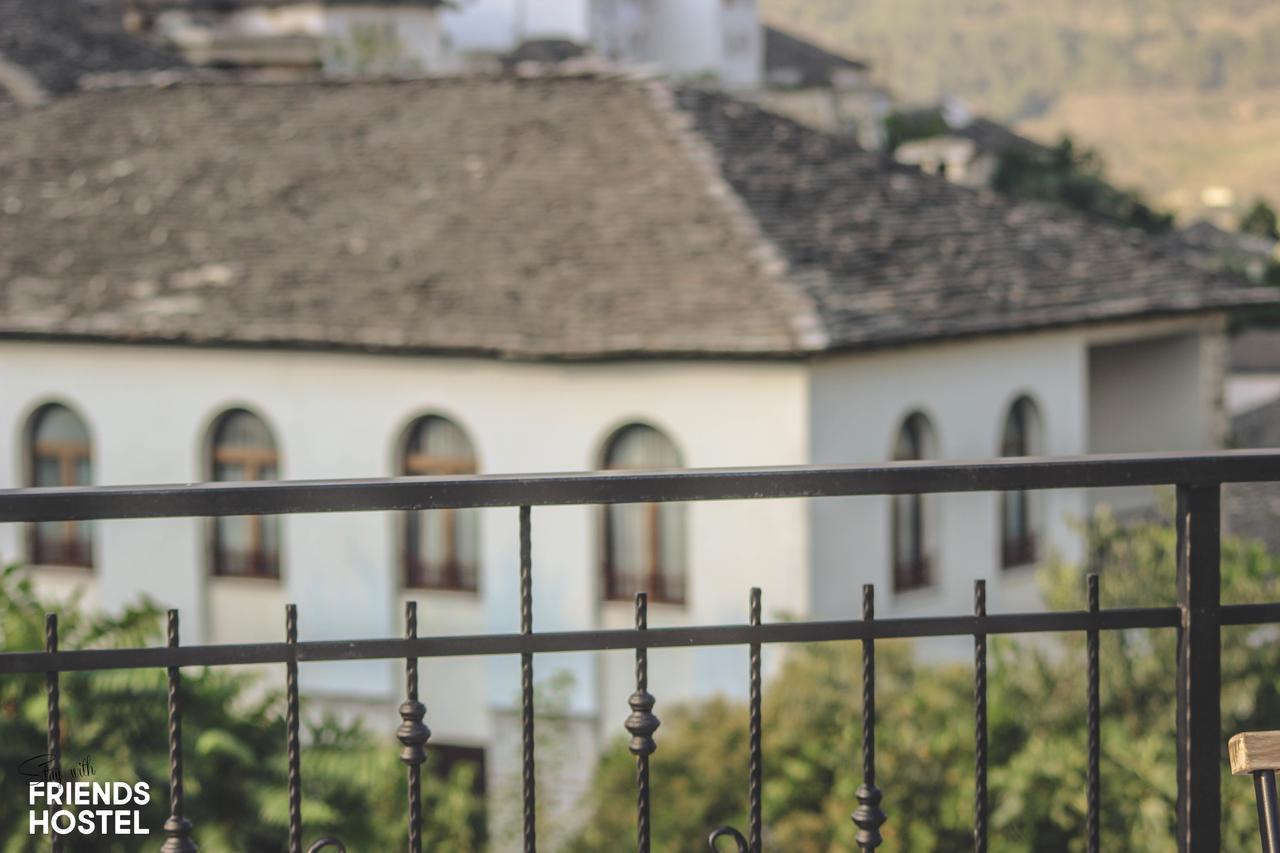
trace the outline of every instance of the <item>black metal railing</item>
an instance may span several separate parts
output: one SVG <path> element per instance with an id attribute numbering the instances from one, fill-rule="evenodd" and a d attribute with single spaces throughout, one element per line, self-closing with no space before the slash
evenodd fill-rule
<path id="1" fill-rule="evenodd" d="M 406 689 L 397 736 L 407 773 L 409 850 L 421 851 L 421 771 L 430 734 L 419 692 L 418 659 L 466 655 L 519 655 L 521 664 L 524 850 L 536 850 L 533 657 L 543 653 L 632 649 L 636 657 L 636 685 L 624 725 L 637 766 L 637 850 L 648 852 L 651 822 L 649 757 L 657 746 L 655 699 L 648 691 L 649 648 L 742 645 L 749 647 L 749 761 L 744 781 L 749 803 L 747 835 L 727 826 L 712 831 L 710 845 L 727 838 L 741 850 L 759 853 L 764 839 L 760 792 L 766 769 L 761 747 L 761 645 L 856 640 L 862 646 L 862 739 L 860 756 L 849 756 L 850 774 L 862 773 L 851 816 L 864 851 L 880 846 L 885 795 L 876 785 L 875 643 L 886 638 L 972 636 L 975 650 L 975 763 L 974 850 L 987 850 L 987 638 L 994 635 L 1079 631 L 1087 637 L 1087 850 L 1100 850 L 1099 632 L 1143 628 L 1177 630 L 1178 845 L 1181 851 L 1217 851 L 1220 837 L 1220 631 L 1223 626 L 1280 622 L 1280 602 L 1223 606 L 1219 596 L 1220 490 L 1226 482 L 1280 481 L 1280 451 L 1237 451 L 1194 455 L 1159 454 L 1041 459 L 1006 459 L 972 463 L 914 462 L 867 466 L 836 466 L 512 476 L 410 477 L 376 480 L 212 483 L 192 485 L 24 489 L 0 491 L 0 522 L 404 510 L 505 506 L 519 507 L 520 633 L 418 637 L 416 609 L 407 605 L 404 638 L 298 642 L 296 609 L 287 608 L 285 642 L 186 646 L 179 644 L 177 612 L 169 612 L 167 645 L 155 648 L 60 650 L 55 615 L 48 618 L 45 651 L 0 653 L 0 675 L 44 673 L 47 680 L 50 770 L 59 771 L 59 672 L 163 667 L 168 673 L 170 808 L 163 851 L 192 851 L 197 830 L 184 815 L 181 667 L 283 663 L 286 673 L 290 852 L 303 850 L 297 667 L 316 661 L 396 659 L 405 661 Z M 553 505 L 1111 487 L 1168 484 L 1177 487 L 1177 605 L 1162 607 L 1100 609 L 1097 576 L 1088 578 L 1087 610 L 991 614 L 986 609 L 984 581 L 976 582 L 973 614 L 936 617 L 875 619 L 873 585 L 863 587 L 862 619 L 763 623 L 760 590 L 752 589 L 745 623 L 649 629 L 645 594 L 635 596 L 635 629 L 537 633 L 532 621 L 532 507 Z M 319 839 L 307 849 L 342 848 L 337 839 Z"/>

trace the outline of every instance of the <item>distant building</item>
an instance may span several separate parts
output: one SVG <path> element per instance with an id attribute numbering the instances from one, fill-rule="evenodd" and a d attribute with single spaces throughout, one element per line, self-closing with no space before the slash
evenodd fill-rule
<path id="1" fill-rule="evenodd" d="M 442 0 L 127 0 L 127 20 L 135 28 L 178 47 L 195 64 L 249 67 L 321 67 L 334 74 L 425 74 L 457 70 L 458 62 L 441 21 Z"/>
<path id="2" fill-rule="evenodd" d="M 933 116 L 941 117 L 946 132 L 924 138 L 911 139 L 900 144 L 894 150 L 894 157 L 900 164 L 916 166 L 926 173 L 944 177 L 959 185 L 978 188 L 991 186 L 1003 156 L 1011 152 L 1020 152 L 1035 157 L 1043 157 L 1051 153 L 1049 148 L 1017 133 L 1004 125 L 986 118 L 972 116 L 962 109 L 930 108 L 904 114 L 904 121 L 924 121 Z"/>
<path id="3" fill-rule="evenodd" d="M 879 150 L 885 145 L 884 120 L 892 107 L 888 90 L 876 83 L 866 63 L 825 49 L 774 24 L 764 26 L 764 84 L 756 99 L 767 108 L 786 115 L 824 131 L 853 136 L 867 150 Z"/>
<path id="4" fill-rule="evenodd" d="M 202 64 L 268 67 L 322 66 L 327 72 L 343 75 L 427 75 L 498 68 L 525 44 L 572 44 L 616 65 L 681 80 L 696 79 L 734 89 L 754 88 L 760 82 L 762 41 L 755 0 L 480 0 L 454 5 L 435 0 L 127 0 L 132 25 L 178 45 L 191 61 Z M 563 51 L 537 56 L 537 61 L 562 61 Z"/>
<path id="5" fill-rule="evenodd" d="M 1220 445 L 1224 314 L 1275 296 L 1193 268 L 1133 234 L 1060 210 L 960 188 L 724 94 L 614 75 L 504 76 L 384 82 L 179 85 L 82 91 L 0 123 L 0 486 L 791 464 L 1211 448 Z M 741 620 L 748 586 L 762 586 L 768 617 L 849 618 L 858 612 L 860 583 L 877 582 L 884 615 L 939 615 L 970 599 L 974 578 L 989 577 L 992 605 L 1007 611 L 1037 606 L 1034 566 L 1050 553 L 1079 554 L 1073 523 L 1097 504 L 1150 507 L 1151 492 L 1059 491 L 535 510 L 533 557 L 539 630 L 622 627 L 632 620 L 631 594 L 649 590 L 651 625 Z M 87 605 L 115 609 L 144 593 L 183 612 L 187 642 L 276 641 L 286 601 L 298 603 L 302 639 L 393 636 L 404 601 L 418 601 L 424 635 L 513 630 L 518 621 L 516 513 L 482 511 L 0 526 L 0 555 L 23 563 L 48 595 L 83 589 Z M 518 731 L 516 660 L 457 658 L 422 662 L 433 742 L 491 750 L 490 771 L 501 778 L 516 752 L 493 747 Z M 626 656 L 576 654 L 555 659 L 576 680 L 570 703 L 579 771 L 620 727 L 633 670 Z M 344 708 L 388 715 L 401 689 L 389 662 L 305 666 L 303 690 Z M 739 649 L 663 650 L 661 700 L 667 708 L 712 693 L 741 691 Z"/>
<path id="6" fill-rule="evenodd" d="M 648 68 L 662 75 L 684 80 L 701 79 L 732 89 L 750 89 L 759 86 L 762 69 L 762 36 L 756 0 L 590 0 L 589 41 L 601 57 L 623 65 Z"/>

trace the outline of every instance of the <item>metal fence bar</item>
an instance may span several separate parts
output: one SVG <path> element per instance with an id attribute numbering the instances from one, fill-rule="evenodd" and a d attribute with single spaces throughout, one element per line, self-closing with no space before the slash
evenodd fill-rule
<path id="1" fill-rule="evenodd" d="M 870 621 L 850 620 L 765 623 L 759 626 L 739 624 L 658 628 L 641 631 L 627 629 L 516 634 L 495 634 L 391 639 L 387 638 L 299 642 L 294 650 L 285 643 L 228 644 L 194 646 L 59 651 L 57 656 L 42 652 L 0 652 L 0 674 L 282 663 L 295 654 L 300 662 L 306 662 L 505 655 L 621 650 L 644 648 L 823 642 L 933 637 L 1086 631 L 1092 624 L 1105 631 L 1144 628 L 1177 628 L 1182 615 L 1179 607 L 1109 608 L 1095 615 L 1080 611 L 899 618 Z M 1255 622 L 1252 617 L 1232 624 Z"/>
<path id="2" fill-rule="evenodd" d="M 421 800 L 421 766 L 426 760 L 426 745 L 432 733 L 424 721 L 427 707 L 419 701 L 418 658 L 409 655 L 406 659 L 406 701 L 401 704 L 399 710 L 402 721 L 397 731 L 397 737 L 401 744 L 400 759 L 407 766 L 409 811 L 408 818 L 409 853 L 422 853 L 421 829 L 422 825 Z M 405 639 L 411 639 L 417 637 L 417 603 L 409 600 L 405 607 Z"/>
<path id="3" fill-rule="evenodd" d="M 650 853 L 650 788 L 649 757 L 656 749 L 656 744 L 652 736 L 661 723 L 652 712 L 655 702 L 654 697 L 647 692 L 647 650 L 643 646 L 635 649 L 636 666 L 636 691 L 629 697 L 630 714 L 623 725 L 631 735 L 629 750 L 637 757 L 637 853 Z M 635 618 L 636 630 L 640 632 L 647 630 L 647 594 L 637 592 L 635 600 Z"/>
<path id="4" fill-rule="evenodd" d="M 195 484 L 63 487 L 0 490 L 0 522 L 418 510 L 449 508 L 732 500 L 767 498 L 1097 488 L 1181 483 L 1193 486 L 1238 482 L 1280 481 L 1280 450 L 1235 450 L 1196 454 L 1165 453 L 1060 457 L 1020 457 L 967 461 L 925 461 L 870 464 L 511 475 L 487 475 L 336 480 L 211 482 Z"/>
<path id="5" fill-rule="evenodd" d="M 987 638 L 985 634 L 974 634 L 975 658 L 975 818 L 973 836 L 975 853 L 986 853 L 988 845 L 988 792 L 987 781 L 988 759 L 987 678 Z M 986 615 L 986 582 L 980 579 L 974 582 L 974 614 L 981 617 Z"/>
<path id="6" fill-rule="evenodd" d="M 301 781 L 300 758 L 298 663 L 295 655 L 286 664 L 286 730 L 288 805 L 289 813 L 288 846 L 290 853 L 302 853 Z M 295 604 L 286 604 L 286 642 L 291 648 L 296 649 L 298 637 L 297 630 L 297 609 Z"/>
<path id="7" fill-rule="evenodd" d="M 1087 667 L 1087 765 L 1086 778 L 1087 814 L 1086 821 L 1087 853 L 1100 853 L 1100 703 L 1099 630 L 1091 627 L 1086 633 Z M 1096 614 L 1100 610 L 1099 577 L 1095 572 L 1087 575 L 1087 604 L 1090 614 Z"/>
<path id="8" fill-rule="evenodd" d="M 1255 790 L 1255 799 L 1263 853 L 1280 853 L 1280 806 L 1277 802 L 1277 791 L 1275 771 L 1269 768 L 1252 772 Z"/>
<path id="9" fill-rule="evenodd" d="M 61 780 L 61 726 L 59 670 L 50 670 L 45 673 L 47 706 L 47 756 L 49 763 L 45 778 Z M 51 657 L 58 655 L 58 621 L 56 613 L 47 613 L 45 619 L 45 650 Z M 63 837 L 56 833 L 51 836 L 51 850 L 55 853 L 61 853 L 63 846 Z"/>
<path id="10" fill-rule="evenodd" d="M 761 783 L 760 650 L 764 643 L 862 642 L 862 779 L 853 816 L 860 848 L 868 851 L 882 844 L 881 792 L 875 786 L 875 643 L 878 639 L 970 635 L 975 642 L 975 850 L 984 853 L 988 843 L 987 639 L 989 635 L 1084 631 L 1088 666 L 1087 850 L 1100 849 L 1100 749 L 1099 643 L 1101 631 L 1175 627 L 1178 635 L 1177 722 L 1179 851 L 1216 851 L 1220 838 L 1220 739 L 1221 626 L 1280 622 L 1280 604 L 1220 605 L 1220 484 L 1280 480 L 1280 451 L 1238 451 L 1218 453 L 830 466 L 479 477 L 0 490 L 0 522 L 509 506 L 520 506 L 520 634 L 418 638 L 415 605 L 407 604 L 405 638 L 298 643 L 295 607 L 287 609 L 286 642 L 211 646 L 179 646 L 177 611 L 169 612 L 167 645 L 153 648 L 59 651 L 56 615 L 46 618 L 45 651 L 0 653 L 0 674 L 45 673 L 50 769 L 58 773 L 61 759 L 59 672 L 161 667 L 168 671 L 171 816 L 165 825 L 165 853 L 196 849 L 183 813 L 180 666 L 285 662 L 288 678 L 290 852 L 302 853 L 297 665 L 301 661 L 405 659 L 407 700 L 400 705 L 400 757 L 409 770 L 409 851 L 421 852 L 421 768 L 430 734 L 418 693 L 418 658 L 511 654 L 521 655 L 525 850 L 536 849 L 533 658 L 534 654 L 634 648 L 637 680 L 625 725 L 637 763 L 637 847 L 647 853 L 651 843 L 649 757 L 657 747 L 652 736 L 660 725 L 648 687 L 647 649 L 748 644 L 750 651 L 749 845 L 736 830 L 721 827 L 711 837 L 733 837 L 740 849 L 762 849 Z M 864 586 L 862 620 L 761 624 L 759 590 L 752 589 L 749 624 L 648 629 L 646 595 L 636 595 L 636 629 L 532 633 L 531 506 L 1102 487 L 1166 484 L 1178 484 L 1178 606 L 1101 610 L 1096 576 L 1089 576 L 1087 611 L 988 615 L 983 581 L 975 585 L 974 615 L 874 620 L 874 587 Z M 311 849 L 340 844 L 324 838 Z"/>
<path id="11" fill-rule="evenodd" d="M 867 637 L 862 640 L 862 737 L 861 742 L 862 782 L 855 795 L 859 804 L 851 816 L 858 829 L 855 842 L 865 851 L 873 850 L 883 842 L 879 829 L 888 818 L 880 808 L 883 793 L 876 787 L 875 748 L 875 658 L 874 637 Z M 866 583 L 863 587 L 862 610 L 862 621 L 869 626 L 874 622 L 874 586 Z"/>
<path id="12" fill-rule="evenodd" d="M 523 833 L 525 853 L 536 853 L 536 799 L 534 689 L 533 654 L 526 652 L 521 655 L 522 733 L 522 751 Z M 519 510 L 520 570 L 520 609 L 521 635 L 530 636 L 533 630 L 532 597 L 531 513 L 530 506 L 522 506 Z"/>
<path id="13" fill-rule="evenodd" d="M 1177 492 L 1178 571 L 1177 589 L 1182 621 L 1178 636 L 1176 711 L 1178 750 L 1178 841 L 1180 853 L 1209 853 L 1220 850 L 1220 763 L 1221 759 L 1220 702 L 1220 490 L 1218 486 L 1179 485 Z"/>
<path id="14" fill-rule="evenodd" d="M 184 777 L 181 722 L 182 711 L 181 675 L 178 667 L 170 667 L 167 671 L 170 814 L 163 827 L 166 838 L 160 853 L 194 853 L 198 848 L 192 837 L 192 825 L 185 815 Z M 167 642 L 169 648 L 178 648 L 180 640 L 178 610 L 172 609 L 167 612 Z"/>
<path id="15" fill-rule="evenodd" d="M 761 645 L 753 642 L 749 647 L 749 790 L 748 848 L 753 853 L 762 853 L 762 791 L 763 769 L 762 744 L 762 694 L 761 671 Z M 749 596 L 749 623 L 755 627 L 761 624 L 762 608 L 761 589 L 753 586 Z"/>

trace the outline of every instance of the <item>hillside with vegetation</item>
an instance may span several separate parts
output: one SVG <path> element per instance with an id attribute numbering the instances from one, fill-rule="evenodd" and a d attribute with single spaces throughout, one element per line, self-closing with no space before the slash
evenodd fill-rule
<path id="1" fill-rule="evenodd" d="M 1257 196 L 1280 198 L 1280 4 L 1272 0 L 761 0 L 764 16 L 843 52 L 871 60 L 880 78 L 906 103 L 934 102 L 950 94 L 961 98 L 975 110 L 1012 123 L 1033 136 L 1052 142 L 1065 132 L 1101 152 L 1117 180 L 1139 186 L 1158 203 L 1187 216 L 1205 213 L 1204 189 L 1226 186 L 1236 201 L 1218 214 L 1231 220 Z"/>

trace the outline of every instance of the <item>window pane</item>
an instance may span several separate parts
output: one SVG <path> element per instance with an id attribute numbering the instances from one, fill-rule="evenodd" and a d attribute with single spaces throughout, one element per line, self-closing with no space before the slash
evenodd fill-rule
<path id="1" fill-rule="evenodd" d="M 226 414 L 218 427 L 215 443 L 218 448 L 241 448 L 274 449 L 274 444 L 269 431 L 261 419 L 248 412 L 239 411 Z"/>
<path id="2" fill-rule="evenodd" d="M 29 453 L 31 486 L 46 487 L 90 485 L 92 481 L 91 447 L 87 428 L 82 420 L 67 408 L 57 405 L 43 407 L 36 415 L 31 429 Z M 92 567 L 91 546 L 92 527 L 90 522 L 59 522 L 36 523 L 31 529 L 31 561 L 35 563 Z"/>
<path id="3" fill-rule="evenodd" d="M 606 593 L 616 598 L 630 597 L 637 592 L 652 591 L 657 600 L 682 601 L 685 593 L 686 561 L 686 507 L 680 503 L 613 505 L 605 508 L 607 551 L 605 558 Z M 682 461 L 673 443 L 655 428 L 637 424 L 620 429 L 606 446 L 605 467 L 611 469 L 667 469 L 681 467 Z"/>
<path id="4" fill-rule="evenodd" d="M 406 581 L 411 585 L 472 590 L 476 588 L 479 557 L 478 516 L 476 509 L 426 511 L 407 514 L 405 532 Z M 402 473 L 418 475 L 465 475 L 477 472 L 477 464 L 472 446 L 464 431 L 449 419 L 429 415 L 417 421 L 410 429 L 402 462 Z"/>
<path id="5" fill-rule="evenodd" d="M 475 473 L 477 466 L 472 446 L 464 431 L 450 420 L 436 416 L 430 416 L 421 419 L 412 427 L 406 445 L 406 455 L 403 465 L 404 473 L 427 475 L 442 475 Z"/>
<path id="6" fill-rule="evenodd" d="M 40 413 L 34 433 L 37 443 L 45 441 L 84 446 L 87 452 L 90 441 L 88 430 L 82 421 L 67 408 L 57 405 L 46 406 Z"/>
<path id="7" fill-rule="evenodd" d="M 660 505 L 661 557 L 659 566 L 662 588 L 662 598 L 679 601 L 684 600 L 686 571 L 686 532 L 685 527 L 687 514 L 683 503 L 667 503 Z"/>
<path id="8" fill-rule="evenodd" d="M 607 561 L 612 572 L 612 587 L 614 596 L 630 596 L 647 589 L 645 581 L 649 559 L 645 531 L 649 505 L 610 505 L 607 509 L 610 532 L 610 551 Z"/>
<path id="9" fill-rule="evenodd" d="M 34 485 L 40 487 L 62 486 L 60 461 L 56 458 L 37 456 L 34 463 Z"/>

